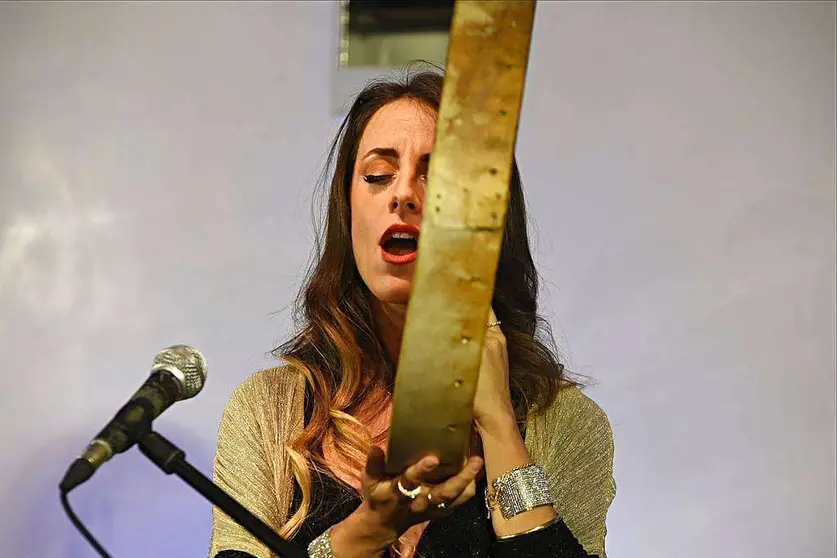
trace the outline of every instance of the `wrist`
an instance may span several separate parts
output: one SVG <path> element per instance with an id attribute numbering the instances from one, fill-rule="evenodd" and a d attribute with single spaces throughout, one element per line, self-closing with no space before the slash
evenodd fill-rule
<path id="1" fill-rule="evenodd" d="M 341 558 L 377 556 L 383 556 L 384 551 L 399 538 L 394 531 L 383 526 L 370 515 L 370 511 L 364 501 L 355 511 L 333 527 L 331 531 L 331 545 L 336 557 Z"/>
<path id="2" fill-rule="evenodd" d="M 520 432 L 514 412 L 510 404 L 509 406 L 480 416 L 475 418 L 477 431 L 483 439 L 487 437 L 491 438 L 504 439 L 520 437 Z"/>

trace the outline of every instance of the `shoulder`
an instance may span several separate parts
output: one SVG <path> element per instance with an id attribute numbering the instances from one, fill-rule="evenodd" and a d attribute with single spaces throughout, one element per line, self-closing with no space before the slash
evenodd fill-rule
<path id="1" fill-rule="evenodd" d="M 592 399 L 585 394 L 577 386 L 569 386 L 561 389 L 548 407 L 540 410 L 529 419 L 529 424 L 534 427 L 535 431 L 542 432 L 561 433 L 562 437 L 571 437 L 575 439 L 603 444 L 612 450 L 613 441 L 611 424 L 605 411 Z"/>
<path id="2" fill-rule="evenodd" d="M 565 469 L 570 467 L 581 474 L 610 477 L 612 473 L 614 445 L 611 423 L 605 412 L 598 404 L 576 387 L 572 386 L 561 389 L 551 405 L 534 414 L 527 423 L 527 446 L 550 466 L 561 469 L 563 473 L 570 473 Z"/>
<path id="3" fill-rule="evenodd" d="M 297 415 L 301 416 L 304 400 L 304 392 L 305 380 L 302 374 L 290 366 L 284 366 L 262 370 L 251 375 L 236 387 L 224 409 L 222 424 L 227 423 L 237 423 L 240 427 L 243 423 L 254 424 L 263 427 L 268 426 L 272 429 L 295 422 Z"/>
<path id="4" fill-rule="evenodd" d="M 266 400 L 293 396 L 295 392 L 304 387 L 304 378 L 302 374 L 288 364 L 278 367 L 262 370 L 254 373 L 237 386 L 231 397 L 230 402 L 237 401 L 243 402 L 248 401 L 258 405 Z"/>
<path id="5" fill-rule="evenodd" d="M 557 419 L 560 425 L 567 427 L 581 438 L 604 445 L 612 454 L 613 446 L 613 440 L 611 423 L 605 411 L 592 399 L 575 386 L 571 386 L 560 390 L 555 402 L 547 412 Z"/>

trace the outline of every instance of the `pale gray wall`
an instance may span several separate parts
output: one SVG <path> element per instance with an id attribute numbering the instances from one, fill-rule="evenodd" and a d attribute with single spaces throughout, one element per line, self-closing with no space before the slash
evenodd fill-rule
<path id="1" fill-rule="evenodd" d="M 831 557 L 835 550 L 835 292 L 834 46 L 835 10 L 831 3 L 540 3 L 518 153 L 536 227 L 538 264 L 547 282 L 543 301 L 572 367 L 597 380 L 589 392 L 610 414 L 616 438 L 618 495 L 610 513 L 608 546 L 612 557 Z M 60 512 L 55 486 L 67 464 L 141 382 L 156 351 L 175 342 L 191 343 L 206 352 L 212 370 L 202 395 L 174 407 L 157 422 L 158 429 L 185 448 L 194 465 L 209 472 L 219 414 L 233 386 L 270 361 L 263 356 L 288 330 L 288 314 L 269 315 L 290 303 L 309 249 L 308 197 L 333 127 L 330 90 L 336 43 L 336 4 L 315 2 L 264 4 L 0 4 L 0 435 L 0 549 L 10 558 L 93 556 Z M 132 451 L 109 464 L 72 496 L 79 513 L 115 556 L 198 556 L 206 550 L 210 506 Z"/>

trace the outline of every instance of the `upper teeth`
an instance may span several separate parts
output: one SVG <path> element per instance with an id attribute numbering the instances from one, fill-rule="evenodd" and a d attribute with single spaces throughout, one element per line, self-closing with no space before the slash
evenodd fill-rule
<path id="1" fill-rule="evenodd" d="M 409 233 L 403 232 L 396 232 L 392 234 L 391 238 L 404 239 L 415 239 L 415 236 Z"/>

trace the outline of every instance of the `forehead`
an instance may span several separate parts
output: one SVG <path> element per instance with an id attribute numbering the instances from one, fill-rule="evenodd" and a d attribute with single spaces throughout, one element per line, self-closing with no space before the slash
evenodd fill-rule
<path id="1" fill-rule="evenodd" d="M 398 149 L 402 153 L 409 149 L 417 149 L 429 153 L 432 149 L 435 133 L 437 117 L 436 111 L 420 101 L 409 99 L 400 99 L 384 106 L 375 113 L 364 130 L 359 146 L 359 156 L 371 149 L 382 147 L 390 147 Z"/>

